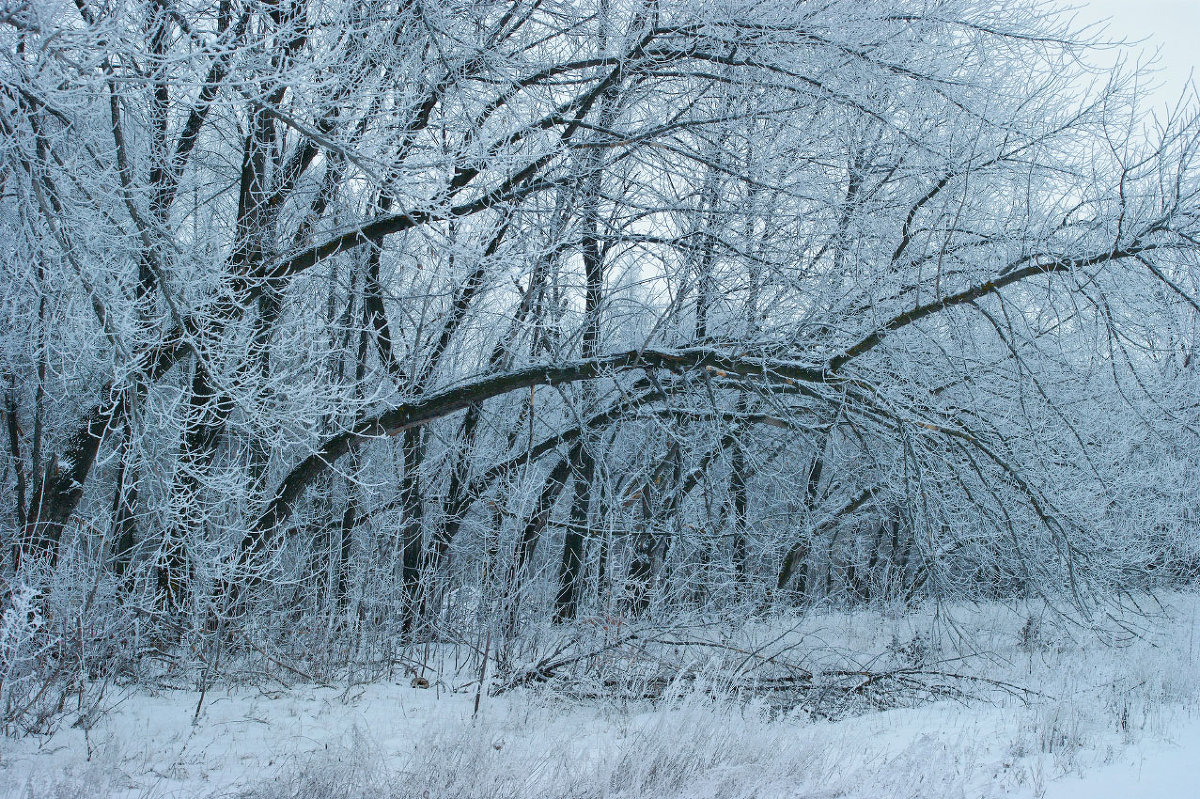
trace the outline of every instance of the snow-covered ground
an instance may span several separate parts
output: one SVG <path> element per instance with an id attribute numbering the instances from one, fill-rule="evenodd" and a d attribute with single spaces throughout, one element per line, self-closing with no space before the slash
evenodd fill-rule
<path id="1" fill-rule="evenodd" d="M 355 686 L 227 687 L 209 691 L 194 723 L 199 693 L 131 688 L 110 695 L 109 709 L 86 733 L 69 718 L 52 736 L 0 739 L 0 796 L 11 797 L 335 797 L 521 798 L 526 797 L 863 797 L 998 797 L 1194 799 L 1200 792 L 1200 668 L 1196 651 L 1200 601 L 1191 596 L 1171 597 L 1171 618 L 1157 621 L 1151 634 L 1116 646 L 1086 635 L 1030 631 L 1021 614 L 995 610 L 961 614 L 951 626 L 941 612 L 899 616 L 869 612 L 815 616 L 806 621 L 834 649 L 882 652 L 918 635 L 934 649 L 933 667 L 1019 684 L 1038 693 L 1024 698 L 1000 691 L 977 691 L 970 701 L 937 700 L 829 718 L 758 700 L 681 690 L 655 703 L 613 699 L 570 699 L 548 688 L 516 690 L 484 699 L 476 717 L 474 690 L 449 691 L 455 680 L 434 678 L 429 688 L 414 687 L 410 677 Z M 975 657 L 952 661 L 945 640 L 971 643 Z"/>
<path id="2" fill-rule="evenodd" d="M 1171 731 L 1167 739 L 1148 742 L 1121 752 L 1114 762 L 1079 776 L 1070 776 L 1056 781 L 1048 787 L 1044 799 L 1133 799 L 1138 796 L 1147 799 L 1189 799 L 1200 795 L 1200 720 L 1193 718 L 1181 722 Z"/>

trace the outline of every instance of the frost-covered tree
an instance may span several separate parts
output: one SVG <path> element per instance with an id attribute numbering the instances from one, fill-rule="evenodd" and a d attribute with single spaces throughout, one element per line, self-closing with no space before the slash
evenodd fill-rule
<path id="1" fill-rule="evenodd" d="M 0 234 L 4 243 L 5 581 L 85 574 L 177 634 L 181 623 L 251 626 L 270 617 L 337 632 L 350 622 L 420 637 L 465 623 L 514 627 L 533 613 L 564 621 L 600 608 L 636 613 L 821 599 L 1037 593 L 1086 605 L 1095 589 L 1122 588 L 1193 569 L 1197 232 L 1194 111 L 1146 125 L 1131 75 L 1088 70 L 1086 45 L 1043 3 L 775 2 L 307 0 L 83 0 L 10 4 L 0 21 Z"/>

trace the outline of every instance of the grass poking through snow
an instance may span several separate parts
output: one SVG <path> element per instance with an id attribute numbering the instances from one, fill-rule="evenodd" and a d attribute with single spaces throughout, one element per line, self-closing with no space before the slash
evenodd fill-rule
<path id="1" fill-rule="evenodd" d="M 192 724 L 197 694 L 177 690 L 154 695 L 135 687 L 87 733 L 64 724 L 51 738 L 6 739 L 0 761 L 0 795 L 16 797 L 239 797 L 246 799 L 700 799 L 723 797 L 953 798 L 1039 796 L 1054 779 L 1129 759 L 1138 747 L 1169 738 L 1196 707 L 1200 682 L 1196 635 L 1200 603 L 1192 594 L 1169 597 L 1168 616 L 1142 621 L 1144 636 L 1102 636 L 1052 625 L 1031 608 L 935 609 L 914 612 L 877 609 L 748 622 L 734 629 L 694 625 L 644 635 L 483 700 L 475 717 L 471 664 L 432 650 L 426 662 L 432 688 L 415 688 L 410 677 L 350 687 L 295 687 L 277 692 L 217 685 L 210 691 L 198 724 Z M 535 666 L 564 645 L 547 633 L 540 644 L 516 655 L 494 686 Z M 783 691 L 768 681 L 773 675 L 804 673 L 812 679 Z M 923 675 L 907 686 L 894 675 Z M 854 688 L 872 675 L 893 675 Z"/>

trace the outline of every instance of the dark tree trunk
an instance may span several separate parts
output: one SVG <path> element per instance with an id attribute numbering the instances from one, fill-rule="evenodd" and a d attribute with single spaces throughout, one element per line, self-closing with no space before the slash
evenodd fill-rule
<path id="1" fill-rule="evenodd" d="M 18 529 L 24 529 L 26 524 L 26 497 L 27 489 L 25 465 L 21 450 L 20 438 L 19 405 L 17 395 L 16 374 L 10 375 L 9 386 L 6 397 L 6 427 L 10 457 L 15 478 L 16 497 L 15 514 Z M 19 548 L 14 540 L 14 564 L 19 560 Z"/>
<path id="2" fill-rule="evenodd" d="M 572 470 L 574 477 L 574 491 L 559 572 L 558 589 L 555 604 L 554 621 L 559 623 L 571 620 L 576 617 L 584 583 L 583 571 L 585 539 L 585 531 L 590 529 L 591 492 L 595 468 L 594 459 L 581 443 L 575 445 L 571 454 Z"/>
<path id="3" fill-rule="evenodd" d="M 402 551 L 402 589 L 404 605 L 403 627 L 406 633 L 416 633 L 429 621 L 425 616 L 428 609 L 426 591 L 427 587 L 423 572 L 424 510 L 420 480 L 420 468 L 424 453 L 424 444 L 421 428 L 412 428 L 404 433 L 401 445 L 401 453 L 404 472 L 400 483 L 400 499 L 403 517 L 400 539 Z"/>

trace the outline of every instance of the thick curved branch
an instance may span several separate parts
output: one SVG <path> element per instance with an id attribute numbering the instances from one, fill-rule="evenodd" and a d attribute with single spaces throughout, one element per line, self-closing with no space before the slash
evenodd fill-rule
<path id="1" fill-rule="evenodd" d="M 673 352 L 636 350 L 562 364 L 530 367 L 488 377 L 434 394 L 417 401 L 400 405 L 374 417 L 361 421 L 352 428 L 330 439 L 317 451 L 298 464 L 281 483 L 273 500 L 243 541 L 245 551 L 258 551 L 269 539 L 270 533 L 289 517 L 296 502 L 311 483 L 341 457 L 375 438 L 393 436 L 498 396 L 536 385 L 560 385 L 595 379 L 615 373 L 639 369 L 653 369 L 680 372 L 707 370 L 720 376 L 735 375 L 784 384 L 826 382 L 823 369 L 788 362 L 728 356 L 709 349 L 689 349 Z"/>
<path id="2" fill-rule="evenodd" d="M 889 334 L 949 308 L 971 303 L 995 293 L 1008 286 L 1039 275 L 1050 275 L 1133 257 L 1145 252 L 1158 249 L 1161 245 L 1136 243 L 1128 246 L 1081 258 L 1058 258 L 1048 260 L 1036 255 L 1026 256 L 1005 269 L 994 279 L 916 307 L 895 316 L 839 355 L 829 359 L 828 366 L 829 372 L 835 372 L 848 363 L 878 347 Z"/>

